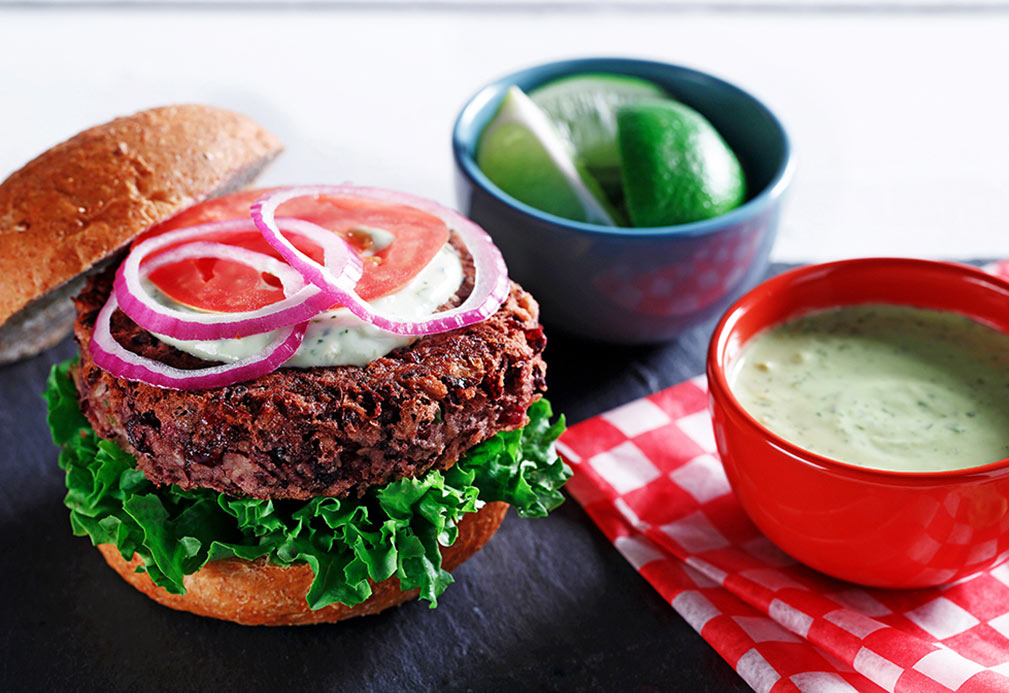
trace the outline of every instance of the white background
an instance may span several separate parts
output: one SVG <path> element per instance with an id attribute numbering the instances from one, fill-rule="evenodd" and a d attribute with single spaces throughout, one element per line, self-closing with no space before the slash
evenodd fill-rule
<path id="1" fill-rule="evenodd" d="M 479 7 L 435 2 L 419 6 L 244 6 L 76 7 L 0 6 L 0 178 L 54 143 L 89 125 L 145 107 L 180 101 L 208 102 L 244 111 L 274 130 L 286 143 L 289 151 L 265 174 L 264 183 L 333 182 L 351 181 L 403 189 L 454 204 L 449 133 L 459 106 L 482 84 L 499 75 L 545 60 L 592 55 L 630 56 L 672 61 L 712 72 L 757 93 L 786 121 L 799 157 L 799 169 L 774 257 L 793 262 L 880 254 L 956 258 L 1009 256 L 1009 12 L 993 10 L 844 11 L 802 8 L 810 2 L 773 10 L 737 11 L 725 3 L 713 10 L 566 2 L 539 11 L 528 3 Z"/>

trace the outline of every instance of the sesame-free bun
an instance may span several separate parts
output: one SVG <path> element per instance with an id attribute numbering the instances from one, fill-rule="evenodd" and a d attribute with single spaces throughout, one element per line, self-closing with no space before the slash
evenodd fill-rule
<path id="1" fill-rule="evenodd" d="M 417 597 L 419 590 L 401 591 L 396 577 L 372 585 L 373 593 L 366 601 L 353 607 L 334 604 L 312 612 L 305 599 L 314 574 L 306 563 L 281 566 L 260 559 L 252 562 L 234 558 L 210 562 L 200 570 L 184 578 L 186 595 L 174 595 L 155 585 L 146 573 L 136 573 L 135 568 L 143 562 L 136 556 L 127 563 L 112 544 L 100 544 L 98 548 L 109 565 L 138 590 L 159 603 L 174 609 L 248 625 L 303 625 L 333 622 L 357 616 L 373 614 Z M 458 539 L 450 546 L 441 548 L 444 569 L 452 571 L 480 549 L 496 531 L 503 520 L 508 507 L 507 503 L 495 502 L 486 505 L 477 512 L 465 515 L 460 521 Z"/>
<path id="2" fill-rule="evenodd" d="M 279 140 L 248 117 L 224 109 L 199 105 L 180 105 L 150 109 L 91 128 L 41 154 L 0 184 L 0 364 L 17 360 L 54 344 L 68 332 L 75 312 L 67 299 L 79 288 L 73 280 L 108 259 L 146 229 L 201 200 L 238 189 L 253 179 L 282 149 Z"/>

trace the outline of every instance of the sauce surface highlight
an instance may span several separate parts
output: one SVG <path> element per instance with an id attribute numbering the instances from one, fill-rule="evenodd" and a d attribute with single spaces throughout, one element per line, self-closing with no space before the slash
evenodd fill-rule
<path id="1" fill-rule="evenodd" d="M 761 332 L 748 341 L 729 371 L 730 388 L 741 404 L 760 423 L 795 445 L 826 457 L 865 467 L 914 472 L 960 469 L 983 465 L 1009 457 L 1009 336 L 957 313 L 885 304 L 866 304 L 811 313 Z"/>

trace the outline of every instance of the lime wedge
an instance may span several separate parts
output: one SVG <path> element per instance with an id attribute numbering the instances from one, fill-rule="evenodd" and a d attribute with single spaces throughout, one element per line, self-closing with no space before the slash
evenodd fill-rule
<path id="1" fill-rule="evenodd" d="M 616 113 L 620 106 L 646 98 L 660 98 L 668 96 L 661 87 L 645 80 L 621 75 L 599 73 L 588 73 L 556 79 L 530 92 L 529 97 L 546 112 L 562 137 L 569 142 L 590 172 L 613 199 L 620 194 L 620 164 L 617 140 Z"/>
<path id="2" fill-rule="evenodd" d="M 746 181 L 738 159 L 712 125 L 701 115 L 687 106 L 671 100 L 648 99 L 621 107 L 617 114 L 618 135 L 626 208 L 635 227 L 651 227 L 687 223 L 718 216 L 739 206 L 745 198 Z"/>
<path id="3" fill-rule="evenodd" d="M 617 225 L 617 214 L 610 207 L 598 185 L 575 159 L 569 147 L 556 131 L 547 117 L 518 87 L 513 86 L 508 89 L 497 113 L 481 134 L 476 153 L 476 163 L 488 178 L 511 196 L 536 208 L 568 219 L 606 225 Z"/>

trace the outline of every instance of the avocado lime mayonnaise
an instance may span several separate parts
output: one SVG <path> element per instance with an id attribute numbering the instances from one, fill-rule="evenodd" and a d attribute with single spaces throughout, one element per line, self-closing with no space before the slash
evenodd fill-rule
<path id="1" fill-rule="evenodd" d="M 415 337 L 398 335 L 384 331 L 364 322 L 345 309 L 337 309 L 322 314 L 311 321 L 301 345 L 285 366 L 305 368 L 316 366 L 364 365 L 412 342 Z M 374 300 L 370 304 L 385 313 L 402 318 L 421 318 L 432 314 L 457 292 L 463 280 L 463 269 L 458 253 L 447 243 L 425 268 L 398 292 Z M 273 338 L 274 332 L 234 339 L 208 340 L 181 340 L 158 334 L 158 339 L 185 352 L 206 360 L 231 363 L 261 351 Z M 147 281 L 146 289 L 161 302 L 179 309 L 186 308 L 170 300 Z M 374 229 L 366 229 L 379 243 L 384 238 Z"/>
<path id="2" fill-rule="evenodd" d="M 869 304 L 817 312 L 789 321 L 758 334 L 747 343 L 730 371 L 730 388 L 743 407 L 767 428 L 802 448 L 836 460 L 872 468 L 914 472 L 960 469 L 982 465 L 1009 457 L 1009 336 L 959 314 L 897 305 Z"/>

